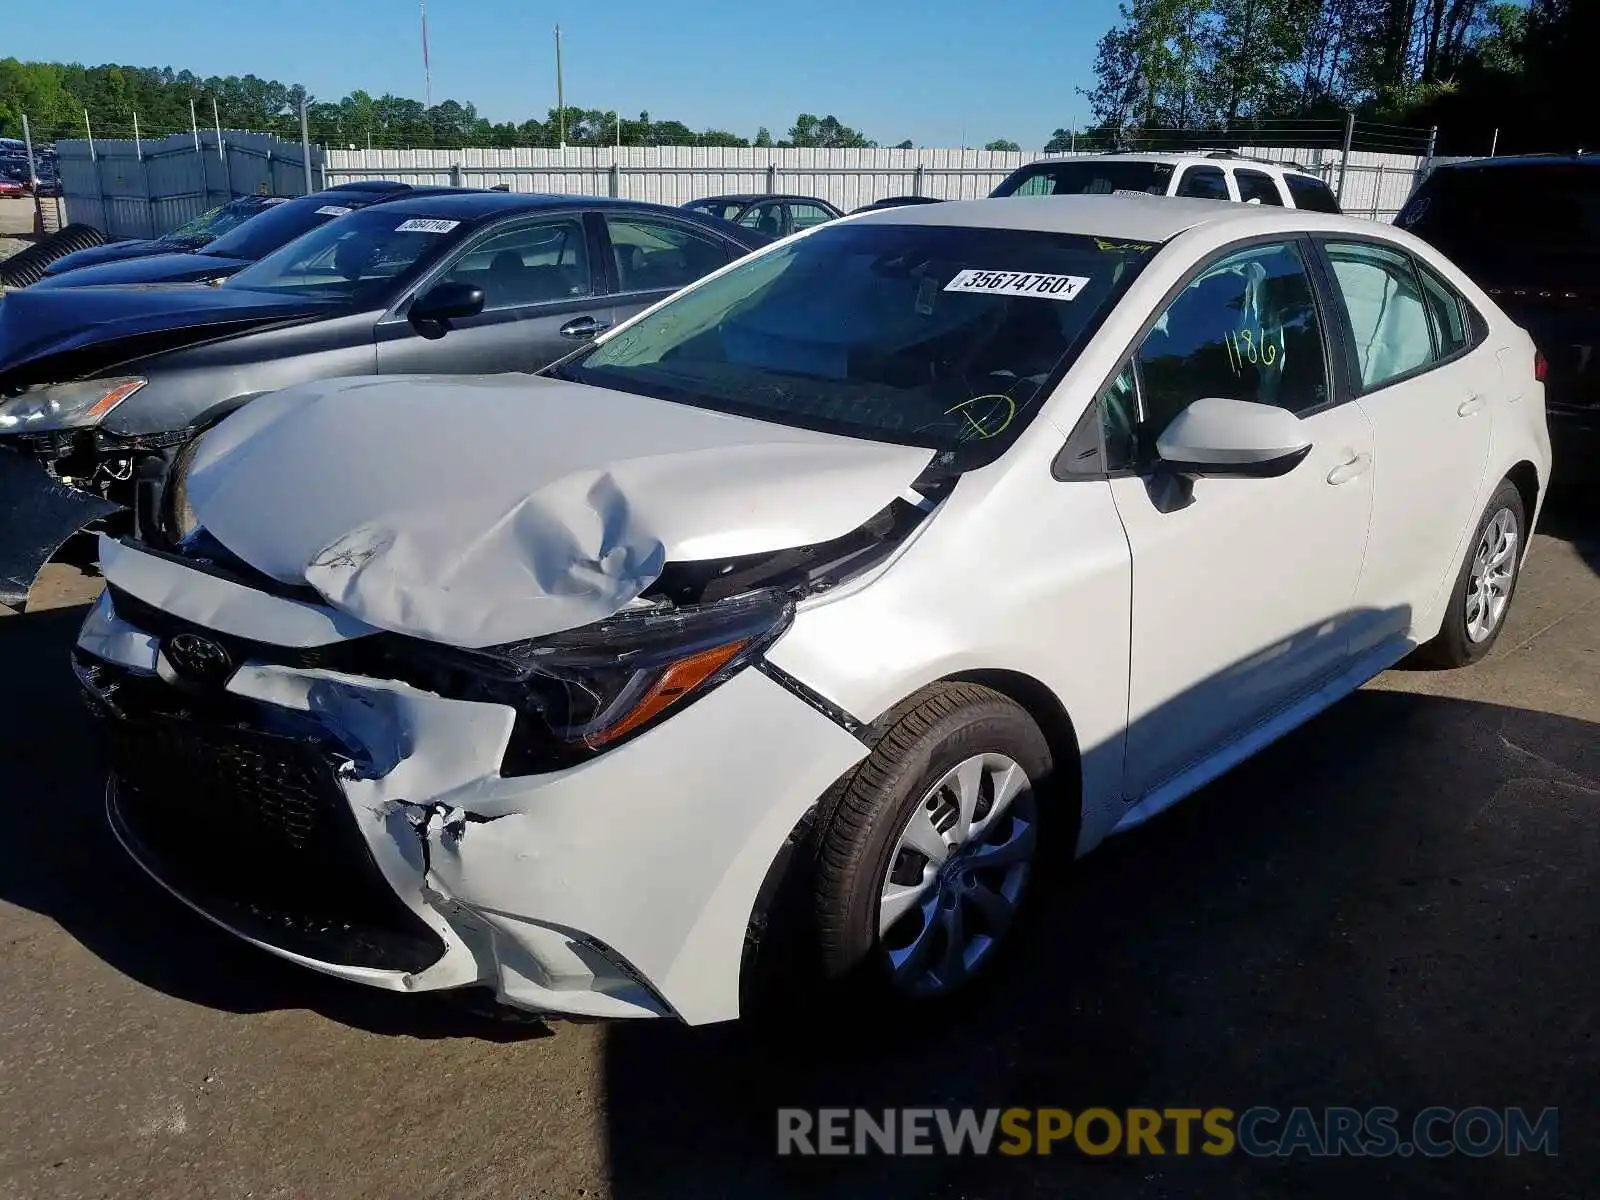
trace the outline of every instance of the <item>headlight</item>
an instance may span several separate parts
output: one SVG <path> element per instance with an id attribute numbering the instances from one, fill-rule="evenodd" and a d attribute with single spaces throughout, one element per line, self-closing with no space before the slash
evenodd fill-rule
<path id="1" fill-rule="evenodd" d="M 147 379 L 136 377 L 121 377 L 36 386 L 15 397 L 0 399 L 0 432 L 44 432 L 96 426 L 114 409 L 146 384 Z"/>
<path id="2" fill-rule="evenodd" d="M 786 628 L 794 608 L 788 597 L 776 592 L 762 592 L 721 602 L 663 612 L 626 613 L 566 634 L 475 651 L 421 650 L 451 677 L 440 689 L 456 696 L 507 704 L 519 712 L 518 727 L 505 769 L 508 774 L 551 766 L 607 748 L 705 693 L 760 655 Z"/>

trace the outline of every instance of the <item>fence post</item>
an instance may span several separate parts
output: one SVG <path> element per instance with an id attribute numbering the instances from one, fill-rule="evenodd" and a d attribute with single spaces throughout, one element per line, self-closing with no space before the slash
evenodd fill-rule
<path id="1" fill-rule="evenodd" d="M 462 166 L 459 161 L 452 164 L 450 168 L 450 186 L 458 188 L 463 186 Z"/>
<path id="2" fill-rule="evenodd" d="M 34 187 L 37 194 L 38 176 L 29 123 L 27 115 L 22 113 L 21 122 L 28 162 L 30 182 Z"/>
<path id="3" fill-rule="evenodd" d="M 925 176 L 924 165 L 919 161 L 914 169 L 913 178 L 913 187 L 912 194 L 919 197 L 924 195 L 924 184 Z"/>
<path id="4" fill-rule="evenodd" d="M 313 190 L 313 181 L 308 126 L 307 104 L 303 96 L 299 108 L 304 181 L 306 194 L 310 194 Z M 270 158 L 269 160 L 269 180 L 270 178 Z"/>
<path id="5" fill-rule="evenodd" d="M 1430 128 L 1424 165 L 1424 175 L 1431 172 L 1432 164 L 1435 155 L 1438 132 L 1438 125 Z"/>
<path id="6" fill-rule="evenodd" d="M 776 194 L 778 190 L 777 182 L 778 174 L 778 168 L 775 162 L 769 161 L 767 168 L 767 190 L 768 194 Z"/>
<path id="7" fill-rule="evenodd" d="M 609 172 L 609 195 L 613 198 L 620 198 L 620 164 L 614 155 Z"/>
<path id="8" fill-rule="evenodd" d="M 1345 186 L 1354 131 L 1355 115 L 1352 110 L 1346 114 L 1336 198 L 1342 205 L 1345 193 Z"/>
<path id="9" fill-rule="evenodd" d="M 1490 157 L 1495 157 L 1497 153 L 1498 140 L 1500 131 L 1498 127 L 1493 132 L 1489 154 Z"/>
<path id="10" fill-rule="evenodd" d="M 1372 220 L 1377 221 L 1383 196 L 1383 183 L 1385 175 L 1385 165 L 1380 161 L 1376 170 L 1376 177 L 1373 200 Z"/>

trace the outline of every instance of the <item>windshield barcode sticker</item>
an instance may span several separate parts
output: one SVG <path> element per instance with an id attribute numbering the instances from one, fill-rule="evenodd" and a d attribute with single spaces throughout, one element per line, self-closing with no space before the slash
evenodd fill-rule
<path id="1" fill-rule="evenodd" d="M 457 220 L 415 218 L 406 220 L 396 227 L 396 232 L 448 233 L 460 224 Z"/>
<path id="2" fill-rule="evenodd" d="M 319 207 L 316 211 L 316 215 L 340 216 L 349 214 L 352 210 L 348 207 L 335 205 L 327 205 Z"/>
<path id="3" fill-rule="evenodd" d="M 1063 301 L 1072 301 L 1090 281 L 1089 277 L 1004 271 L 992 271 L 969 269 L 956 274 L 943 290 L 947 292 L 963 292 L 1045 298 Z"/>

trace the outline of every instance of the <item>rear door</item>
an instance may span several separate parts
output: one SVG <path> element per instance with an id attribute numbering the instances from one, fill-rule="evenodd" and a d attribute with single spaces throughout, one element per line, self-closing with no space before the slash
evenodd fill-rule
<path id="1" fill-rule="evenodd" d="M 1491 423 L 1502 378 L 1495 349 L 1484 343 L 1464 299 L 1437 276 L 1423 270 L 1412 256 L 1387 243 L 1349 238 L 1319 238 L 1343 325 L 1346 371 L 1376 434 L 1372 531 L 1358 601 L 1363 607 L 1392 614 L 1386 625 L 1368 631 L 1368 644 L 1429 621 L 1459 565 L 1465 541 L 1479 516 L 1479 497 L 1491 444 Z"/>
<path id="2" fill-rule="evenodd" d="M 710 232 L 656 213 L 621 210 L 601 213 L 604 263 L 612 293 L 614 323 L 620 322 L 738 257 L 743 251 Z"/>
<path id="3" fill-rule="evenodd" d="M 472 239 L 380 320 L 376 328 L 379 373 L 484 373 L 536 370 L 550 363 L 614 322 L 601 256 L 598 223 L 579 210 L 502 222 Z M 470 284 L 482 288 L 486 302 L 480 315 L 452 320 L 450 329 L 442 338 L 422 338 L 406 317 L 412 299 L 430 288 L 446 282 Z"/>
<path id="4" fill-rule="evenodd" d="M 1285 206 L 1285 201 L 1273 176 L 1265 172 L 1246 168 L 1237 168 L 1234 172 L 1234 178 L 1240 201 L 1247 204 L 1253 201 L 1270 206 Z"/>

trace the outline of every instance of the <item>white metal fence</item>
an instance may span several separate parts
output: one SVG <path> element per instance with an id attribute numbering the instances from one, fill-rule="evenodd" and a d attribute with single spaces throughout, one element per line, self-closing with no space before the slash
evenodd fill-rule
<path id="1" fill-rule="evenodd" d="M 483 187 L 505 185 L 514 191 L 610 195 L 674 205 L 716 193 L 791 192 L 823 198 L 848 211 L 886 196 L 906 194 L 948 199 L 981 198 L 1017 167 L 1039 158 L 1038 154 L 967 149 L 833 149 L 641 147 L 570 147 L 563 150 L 532 148 L 440 150 L 327 150 L 324 169 L 329 183 L 365 178 L 391 178 L 415 183 Z M 1339 150 L 1245 147 L 1240 154 L 1297 162 L 1338 190 L 1343 176 L 1345 210 L 1353 214 L 1390 221 L 1406 200 L 1425 162 L 1421 156 L 1353 151 L 1346 166 Z"/>
<path id="2" fill-rule="evenodd" d="M 848 210 L 888 196 L 909 194 L 944 199 L 985 197 L 1008 173 L 1039 155 L 971 149 L 835 149 L 582 146 L 565 148 L 312 150 L 312 182 L 317 187 L 364 178 L 386 178 L 421 184 L 491 187 L 504 184 L 514 191 L 612 195 L 674 205 L 708 195 L 745 192 L 789 192 L 819 197 Z M 216 133 L 180 134 L 150 142 L 63 140 L 57 143 L 63 186 L 71 219 L 94 224 L 113 237 L 152 237 L 231 197 L 259 193 L 294 196 L 306 190 L 300 145 L 268 135 L 224 130 L 219 151 Z M 1422 156 L 1354 151 L 1345 162 L 1340 150 L 1245 146 L 1240 154 L 1298 163 L 1340 192 L 1346 212 L 1387 222 L 1398 212 L 1427 164 Z"/>

